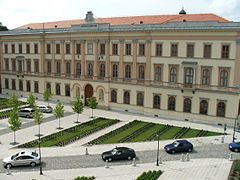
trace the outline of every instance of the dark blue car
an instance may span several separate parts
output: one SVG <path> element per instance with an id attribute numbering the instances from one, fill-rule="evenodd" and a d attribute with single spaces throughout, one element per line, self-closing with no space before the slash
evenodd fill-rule
<path id="1" fill-rule="evenodd" d="M 193 151 L 193 146 L 189 141 L 185 140 L 177 140 L 172 143 L 170 144 L 167 144 L 164 148 L 167 153 L 171 153 L 172 154 L 176 153 L 189 152 Z"/>
<path id="2" fill-rule="evenodd" d="M 240 152 L 240 142 L 232 142 L 234 143 L 230 143 L 228 146 L 230 150 L 231 151 L 236 152 Z"/>

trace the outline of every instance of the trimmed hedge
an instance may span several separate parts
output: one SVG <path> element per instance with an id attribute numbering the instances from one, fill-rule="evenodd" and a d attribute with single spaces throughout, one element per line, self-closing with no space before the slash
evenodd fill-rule
<path id="1" fill-rule="evenodd" d="M 155 171 L 156 170 L 152 171 L 144 172 L 139 176 L 138 176 L 136 180 L 157 180 L 163 172 L 161 170 Z"/>
<path id="2" fill-rule="evenodd" d="M 79 176 L 79 177 L 74 178 L 74 180 L 94 180 L 96 178 L 94 176 L 88 177 L 83 176 Z"/>

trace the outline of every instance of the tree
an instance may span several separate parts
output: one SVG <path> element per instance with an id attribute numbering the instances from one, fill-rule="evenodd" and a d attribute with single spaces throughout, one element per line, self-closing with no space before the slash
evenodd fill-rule
<path id="1" fill-rule="evenodd" d="M 72 109 L 76 114 L 77 112 L 77 121 L 74 123 L 79 123 L 78 118 L 79 120 L 79 114 L 81 114 L 83 110 L 83 104 L 79 96 L 77 97 L 77 101 L 74 102 L 72 108 Z"/>
<path id="2" fill-rule="evenodd" d="M 47 101 L 48 103 L 48 107 L 49 105 L 49 100 L 51 99 L 52 95 L 51 90 L 48 88 L 44 91 L 43 96 L 44 101 Z"/>
<path id="3" fill-rule="evenodd" d="M 8 101 L 8 103 L 9 107 L 18 108 L 19 104 L 19 102 L 18 97 L 14 94 L 13 94 Z"/>
<path id="4" fill-rule="evenodd" d="M 0 21 L 0 31 L 8 31 L 8 29 L 5 25 L 4 27 Z"/>
<path id="5" fill-rule="evenodd" d="M 10 116 L 8 121 L 9 125 L 9 128 L 13 131 L 14 135 L 14 140 L 12 144 L 17 144 L 16 140 L 16 136 L 15 132 L 21 128 L 21 120 L 19 118 L 18 113 L 18 109 L 19 108 L 16 107 L 12 108 L 12 109 L 10 113 Z"/>
<path id="6" fill-rule="evenodd" d="M 35 98 L 33 94 L 31 93 L 30 93 L 28 98 L 27 101 L 30 107 L 33 108 L 36 106 Z"/>
<path id="7" fill-rule="evenodd" d="M 42 135 L 40 133 L 40 124 L 42 123 L 43 115 L 43 114 L 38 107 L 35 107 L 34 110 L 34 117 L 33 115 L 34 119 L 34 121 L 37 125 L 38 123 L 38 136 Z"/>
<path id="8" fill-rule="evenodd" d="M 93 109 L 97 109 L 96 108 L 98 104 L 98 103 L 95 97 L 90 97 L 88 100 L 88 105 L 92 110 L 92 116 L 91 116 L 93 119 Z"/>
<path id="9" fill-rule="evenodd" d="M 56 129 L 62 129 L 60 125 L 60 118 L 64 116 L 64 105 L 61 104 L 61 102 L 58 102 L 54 109 L 54 116 L 59 119 L 59 127 Z"/>

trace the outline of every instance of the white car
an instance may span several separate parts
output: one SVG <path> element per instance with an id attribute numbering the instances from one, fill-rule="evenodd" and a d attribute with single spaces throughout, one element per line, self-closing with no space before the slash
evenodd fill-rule
<path id="1" fill-rule="evenodd" d="M 33 151 L 22 151 L 14 155 L 3 159 L 2 163 L 5 168 L 9 167 L 10 169 L 12 166 L 16 166 L 29 165 L 33 167 L 40 163 L 39 154 Z"/>
<path id="2" fill-rule="evenodd" d="M 51 113 L 53 109 L 52 108 L 51 106 L 43 105 L 38 105 L 38 109 L 39 108 L 41 112 L 46 113 Z"/>

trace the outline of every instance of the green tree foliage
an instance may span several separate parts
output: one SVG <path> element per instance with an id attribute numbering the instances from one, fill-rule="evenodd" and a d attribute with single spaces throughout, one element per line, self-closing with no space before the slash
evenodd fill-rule
<path id="1" fill-rule="evenodd" d="M 77 97 L 77 101 L 73 102 L 72 109 L 76 114 L 77 112 L 77 119 L 76 123 L 80 122 L 78 121 L 79 117 L 79 113 L 80 115 L 83 111 L 83 104 L 79 96 Z"/>
<path id="2" fill-rule="evenodd" d="M 5 26 L 0 25 L 0 31 L 8 31 L 8 28 Z"/>
<path id="3" fill-rule="evenodd" d="M 48 103 L 48 107 L 49 105 L 49 100 L 51 99 L 52 95 L 51 90 L 50 89 L 46 89 L 43 94 L 43 98 L 45 102 L 46 100 Z"/>
<path id="4" fill-rule="evenodd" d="M 14 134 L 14 139 L 13 144 L 16 144 L 16 136 L 15 132 L 21 128 L 21 120 L 19 119 L 18 112 L 19 111 L 17 107 L 15 107 L 11 110 L 9 120 L 8 119 L 9 127 L 13 132 Z"/>
<path id="5" fill-rule="evenodd" d="M 59 126 L 58 129 L 62 129 L 60 125 L 60 118 L 64 116 L 64 105 L 61 104 L 61 102 L 58 102 L 54 109 L 54 115 L 57 119 L 58 117 L 59 122 Z"/>
<path id="6" fill-rule="evenodd" d="M 92 116 L 91 116 L 93 119 L 93 109 L 97 109 L 96 108 L 98 104 L 98 103 L 95 97 L 90 97 L 88 100 L 88 105 L 92 110 Z"/>
<path id="7" fill-rule="evenodd" d="M 34 121 L 37 125 L 38 123 L 38 134 L 40 137 L 40 125 L 42 122 L 43 118 L 43 114 L 40 110 L 39 108 L 35 107 L 34 110 L 34 117 L 33 115 L 34 119 Z"/>
<path id="8" fill-rule="evenodd" d="M 27 101 L 30 107 L 33 108 L 36 106 L 35 97 L 31 92 L 28 97 Z"/>
<path id="9" fill-rule="evenodd" d="M 15 94 L 13 94 L 8 101 L 8 103 L 9 107 L 18 108 L 18 107 L 20 104 L 18 98 Z"/>

